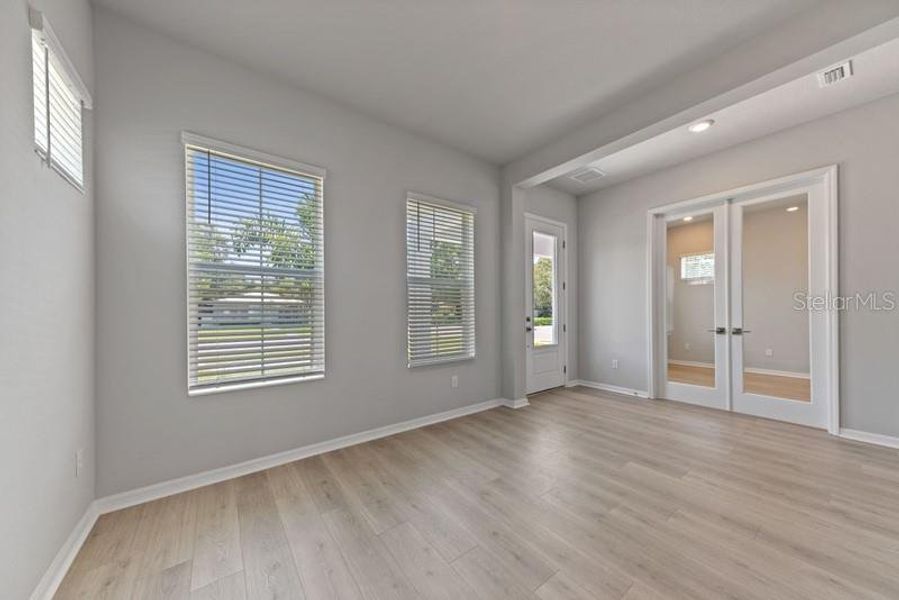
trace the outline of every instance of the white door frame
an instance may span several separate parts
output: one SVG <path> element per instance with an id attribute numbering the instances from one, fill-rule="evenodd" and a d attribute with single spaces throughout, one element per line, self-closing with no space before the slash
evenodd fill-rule
<path id="1" fill-rule="evenodd" d="M 560 325 L 558 332 L 560 341 L 559 346 L 563 364 L 565 368 L 563 372 L 563 385 L 567 386 L 569 379 L 569 374 L 567 370 L 568 358 L 568 344 L 567 325 L 569 312 L 568 299 L 568 249 L 567 245 L 568 235 L 568 228 L 566 223 L 558 221 L 532 213 L 524 212 L 525 248 L 526 264 L 533 260 L 533 256 L 528 254 L 529 243 L 528 236 L 528 221 L 531 220 L 545 223 L 552 226 L 562 228 L 562 245 L 558 250 L 561 264 L 559 268 L 560 280 L 563 284 L 559 290 L 559 303 L 561 308 Z M 528 294 L 532 294 L 530 283 L 532 278 L 526 268 L 525 285 L 526 307 Z M 526 343 L 533 343 L 531 335 L 525 334 Z M 525 387 L 527 390 L 527 381 L 528 373 L 525 372 Z M 530 369 L 529 361 L 525 359 L 526 369 Z M 533 323 L 529 323 L 532 328 Z M 527 354 L 527 345 L 525 350 Z"/>
<path id="2" fill-rule="evenodd" d="M 649 398 L 656 398 L 662 389 L 661 381 L 665 352 L 665 278 L 666 214 L 694 211 L 728 201 L 735 202 L 787 193 L 795 189 L 821 184 L 824 192 L 819 202 L 824 206 L 822 255 L 825 284 L 823 293 L 833 298 L 838 296 L 838 165 L 831 165 L 763 182 L 652 208 L 647 213 L 647 373 Z M 823 364 L 827 365 L 828 376 L 815 391 L 828 407 L 827 431 L 838 436 L 840 419 L 839 374 L 839 315 L 837 310 L 827 310 L 819 325 L 823 331 L 820 349 Z M 732 394 L 728 394 L 728 409 L 732 408 Z"/>

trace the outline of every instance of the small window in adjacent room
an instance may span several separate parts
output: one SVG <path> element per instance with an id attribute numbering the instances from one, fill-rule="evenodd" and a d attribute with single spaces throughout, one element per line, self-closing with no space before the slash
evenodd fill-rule
<path id="1" fill-rule="evenodd" d="M 409 367 L 473 358 L 475 354 L 474 257 L 474 231 L 475 209 L 417 195 L 408 195 L 406 213 L 408 343 L 408 363 Z"/>
<path id="2" fill-rule="evenodd" d="M 188 385 L 190 394 L 233 388 L 322 378 L 325 371 L 325 349 L 323 231 L 323 170 L 243 148 L 185 133 L 188 278 Z"/>
<path id="3" fill-rule="evenodd" d="M 66 55 L 44 16 L 38 11 L 32 9 L 30 15 L 32 31 L 32 58 L 35 150 L 48 164 L 79 189 L 84 189 L 82 108 L 90 108 L 90 97 L 76 70 Z"/>
<path id="4" fill-rule="evenodd" d="M 700 253 L 698 254 L 685 255 L 680 257 L 680 265 L 681 279 L 687 283 L 699 285 L 704 284 L 709 284 L 714 282 L 714 253 Z"/>

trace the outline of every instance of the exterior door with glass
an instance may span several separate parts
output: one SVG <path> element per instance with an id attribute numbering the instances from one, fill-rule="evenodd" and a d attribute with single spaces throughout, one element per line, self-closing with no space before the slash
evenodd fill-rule
<path id="1" fill-rule="evenodd" d="M 565 301 L 565 225 L 532 215 L 527 215 L 525 220 L 526 230 L 526 315 L 525 319 L 526 339 L 526 390 L 528 394 L 565 385 L 567 372 L 565 345 L 566 330 L 564 309 Z"/>

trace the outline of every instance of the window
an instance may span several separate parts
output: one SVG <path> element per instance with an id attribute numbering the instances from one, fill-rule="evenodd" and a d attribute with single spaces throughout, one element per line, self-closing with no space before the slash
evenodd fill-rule
<path id="1" fill-rule="evenodd" d="M 441 201 L 423 196 L 411 195 L 407 199 L 406 221 L 407 239 L 408 363 L 409 367 L 471 358 L 475 357 L 474 258 L 474 209 Z"/>
<path id="2" fill-rule="evenodd" d="M 533 265 L 532 276 L 533 298 L 533 343 L 535 347 L 547 346 L 557 344 L 557 295 L 557 264 L 556 257 L 558 245 L 557 236 L 537 231 L 533 231 Z"/>
<path id="3" fill-rule="evenodd" d="M 698 254 L 685 255 L 680 257 L 681 275 L 681 279 L 690 284 L 709 284 L 714 282 L 714 253 L 700 253 Z"/>
<path id="4" fill-rule="evenodd" d="M 81 190 L 84 184 L 82 126 L 82 107 L 90 108 L 90 97 L 72 64 L 66 56 L 47 22 L 39 11 L 31 11 L 34 121 L 34 138 L 36 151 L 52 167 Z"/>
<path id="5" fill-rule="evenodd" d="M 186 172 L 188 269 L 188 372 L 190 393 L 234 387 L 321 378 L 325 367 L 323 237 L 323 170 L 184 133 Z"/>

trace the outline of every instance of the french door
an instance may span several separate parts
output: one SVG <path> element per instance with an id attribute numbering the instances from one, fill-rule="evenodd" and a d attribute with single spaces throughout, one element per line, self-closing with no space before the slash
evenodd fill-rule
<path id="1" fill-rule="evenodd" d="M 665 373 L 665 398 L 721 409 L 728 409 L 728 337 L 726 331 L 728 320 L 728 294 L 726 262 L 721 259 L 727 255 L 727 206 L 722 204 L 711 208 L 672 215 L 667 218 L 666 229 L 667 242 L 665 320 L 667 367 Z"/>
<path id="2" fill-rule="evenodd" d="M 835 293 L 835 211 L 830 199 L 827 177 L 791 187 L 715 199 L 658 214 L 657 235 L 663 242 L 654 256 L 656 314 L 661 327 L 653 341 L 661 397 L 716 408 L 833 430 L 838 417 L 834 409 L 837 390 L 836 315 L 832 310 L 815 310 L 813 299 L 832 297 Z"/>

